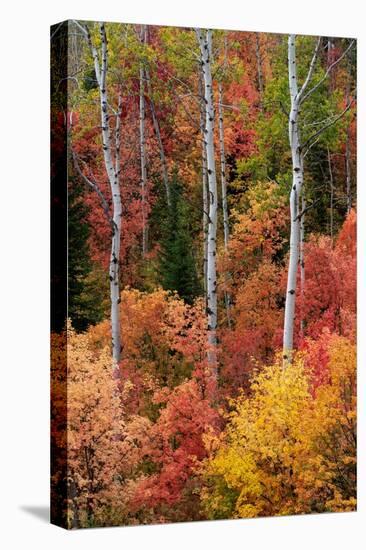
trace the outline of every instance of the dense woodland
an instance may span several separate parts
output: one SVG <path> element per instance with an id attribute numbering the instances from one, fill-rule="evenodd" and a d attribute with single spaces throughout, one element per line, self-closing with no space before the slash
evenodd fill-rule
<path id="1" fill-rule="evenodd" d="M 52 48 L 57 52 L 67 44 L 67 76 L 54 65 L 52 77 L 52 143 L 56 158 L 66 131 L 68 150 L 68 268 L 69 300 L 68 319 L 60 319 L 52 334 L 52 442 L 60 460 L 53 479 L 53 514 L 65 516 L 69 528 L 124 524 L 139 524 L 355 510 L 356 502 L 356 42 L 351 39 L 70 21 L 52 29 Z M 59 98 L 67 92 L 67 111 Z M 61 366 L 68 357 L 67 377 Z"/>

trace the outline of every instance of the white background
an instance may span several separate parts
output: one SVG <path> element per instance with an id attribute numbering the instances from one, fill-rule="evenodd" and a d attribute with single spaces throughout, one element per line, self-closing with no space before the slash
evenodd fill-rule
<path id="1" fill-rule="evenodd" d="M 4 549 L 123 549 L 207 548 L 212 549 L 257 548 L 354 550 L 365 546 L 366 501 L 365 478 L 366 467 L 365 406 L 366 383 L 364 371 L 365 355 L 364 332 L 365 322 L 364 303 L 365 263 L 364 259 L 365 237 L 365 109 L 366 31 L 361 0 L 308 0 L 301 2 L 282 0 L 263 1 L 225 0 L 219 2 L 203 0 L 166 1 L 150 0 L 119 1 L 103 0 L 24 1 L 8 0 L 1 7 L 0 89 L 1 93 L 0 146 L 0 224 L 1 260 L 0 279 L 0 367 L 1 406 L 0 455 L 0 543 Z M 358 180 L 359 260 L 359 511 L 355 513 L 302 517 L 227 521 L 174 525 L 102 529 L 68 532 L 48 524 L 47 513 L 49 482 L 48 404 L 49 388 L 48 334 L 49 323 L 49 25 L 68 18 L 241 29 L 358 37 L 359 54 L 358 118 L 359 122 L 359 176 Z"/>

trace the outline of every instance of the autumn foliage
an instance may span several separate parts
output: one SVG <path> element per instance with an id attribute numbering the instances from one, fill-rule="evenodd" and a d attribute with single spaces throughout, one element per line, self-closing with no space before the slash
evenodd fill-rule
<path id="1" fill-rule="evenodd" d="M 356 413 L 355 390 L 355 348 L 347 339 L 334 335 L 328 343 L 328 357 L 322 368 L 327 371 L 327 380 L 311 392 L 313 371 L 317 367 L 306 354 L 300 353 L 297 359 L 284 371 L 280 358 L 253 378 L 249 396 L 242 395 L 230 403 L 233 411 L 227 414 L 228 424 L 220 436 L 206 436 L 206 447 L 211 450 L 211 457 L 204 461 L 200 469 L 207 483 L 202 494 L 203 503 L 210 518 L 249 517 L 283 515 L 354 509 L 356 502 L 355 484 L 356 446 L 355 417 Z"/>
<path id="2" fill-rule="evenodd" d="M 69 82 L 70 147 L 81 169 L 69 163 L 70 231 L 75 247 L 70 262 L 73 294 L 64 330 L 52 333 L 52 396 L 53 510 L 71 528 L 346 511 L 356 510 L 356 215 L 354 106 L 307 151 L 304 187 L 308 208 L 304 214 L 304 273 L 298 268 L 294 330 L 294 358 L 285 366 L 281 356 L 289 254 L 291 166 L 286 113 L 289 107 L 285 41 L 281 35 L 214 31 L 214 102 L 217 109 L 219 82 L 223 91 L 223 118 L 230 238 L 225 244 L 220 190 L 218 194 L 217 275 L 218 322 L 215 365 L 209 359 L 207 316 L 204 275 L 204 222 L 202 182 L 204 175 L 199 96 L 202 84 L 196 59 L 197 41 L 192 30 L 149 26 L 145 45 L 141 43 L 139 26 L 107 24 L 109 71 L 106 85 L 110 100 L 110 127 L 113 134 L 119 117 L 121 125 L 120 182 L 122 213 L 119 270 L 120 361 L 112 361 L 108 263 L 113 229 L 97 193 L 86 185 L 81 173 L 95 182 L 111 208 L 113 198 L 104 166 L 97 90 L 91 56 L 85 40 L 75 38 L 72 49 L 81 59 L 69 59 L 79 83 Z M 337 65 L 331 84 L 322 84 L 308 106 L 304 103 L 304 132 L 332 116 L 345 101 L 355 77 L 353 57 Z M 145 74 L 145 140 L 148 181 L 143 195 L 141 188 L 139 126 L 140 89 L 138 76 L 142 65 L 149 70 L 150 88 Z M 300 82 L 312 56 L 313 37 L 299 37 L 299 76 Z M 328 41 L 324 40 L 314 79 L 321 79 L 326 70 Z M 170 208 L 165 195 L 162 156 L 173 196 Z M 336 39 L 329 58 L 346 49 L 345 39 Z M 149 235 L 146 254 L 142 253 L 142 229 Z M 100 47 L 97 26 L 91 26 L 92 40 Z M 60 131 L 65 121 L 58 112 L 54 131 Z M 221 144 L 216 127 L 214 139 L 217 152 Z M 118 93 L 123 107 L 117 115 Z M 221 175 L 216 157 L 218 188 Z M 57 156 L 61 145 L 56 138 L 55 145 Z"/>

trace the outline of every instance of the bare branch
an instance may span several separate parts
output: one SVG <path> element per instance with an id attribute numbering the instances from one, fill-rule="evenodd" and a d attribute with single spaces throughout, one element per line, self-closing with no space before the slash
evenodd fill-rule
<path id="1" fill-rule="evenodd" d="M 58 25 L 52 34 L 51 33 L 50 40 L 52 41 L 54 37 L 57 33 L 64 23 L 65 22 L 62 22 L 58 24 Z"/>
<path id="2" fill-rule="evenodd" d="M 198 102 L 199 101 L 203 98 L 199 95 L 194 93 L 189 85 L 178 77 L 170 72 L 165 66 L 160 67 L 168 77 L 173 80 L 185 87 L 188 91 L 188 95 L 195 98 Z"/>
<path id="3" fill-rule="evenodd" d="M 222 103 L 218 103 L 222 108 L 227 109 L 235 110 L 236 111 L 241 112 L 241 109 L 238 107 L 234 105 L 231 105 Z"/>
<path id="4" fill-rule="evenodd" d="M 301 101 L 301 97 L 305 91 L 312 77 L 315 66 L 320 48 L 321 42 L 321 37 L 319 37 L 317 41 L 312 59 L 309 68 L 307 76 L 302 86 L 298 95 L 298 99 Z"/>
<path id="5" fill-rule="evenodd" d="M 316 200 L 311 203 L 311 204 L 306 207 L 298 214 L 294 220 L 296 223 L 296 221 L 301 219 L 305 213 L 314 207 L 320 200 L 320 198 L 317 198 Z"/>
<path id="6" fill-rule="evenodd" d="M 323 132 L 334 124 L 343 117 L 346 112 L 350 109 L 354 101 L 354 99 L 353 99 L 340 114 L 330 122 L 321 128 L 306 140 L 304 144 L 302 145 L 302 149 L 304 152 L 305 147 L 310 144 L 311 144 L 313 140 L 317 138 Z M 305 151 L 307 152 L 310 147 Z"/>
<path id="7" fill-rule="evenodd" d="M 70 76 L 60 79 L 57 85 L 57 90 L 58 90 L 62 82 L 68 80 L 76 82 L 78 88 L 80 88 L 79 80 L 74 76 Z"/>
<path id="8" fill-rule="evenodd" d="M 313 141 L 306 150 L 304 154 L 303 153 L 303 158 L 307 158 L 306 157 L 312 147 L 319 141 L 320 137 L 319 135 L 318 138 Z"/>
<path id="9" fill-rule="evenodd" d="M 320 86 L 328 76 L 331 70 L 345 57 L 348 52 L 353 46 L 355 42 L 353 39 L 341 56 L 330 65 L 327 70 L 323 76 L 318 82 L 318 83 L 313 86 L 302 98 L 299 103 L 302 103 Z"/>
<path id="10" fill-rule="evenodd" d="M 73 20 L 73 22 L 83 33 L 86 38 L 88 38 L 88 32 L 87 28 L 83 27 L 77 20 Z"/>
<path id="11" fill-rule="evenodd" d="M 99 198 L 105 215 L 113 231 L 115 224 L 112 217 L 110 213 L 110 209 L 108 203 L 98 185 L 95 181 L 93 181 L 86 176 L 81 169 L 76 153 L 72 150 L 72 157 L 74 165 L 78 174 L 90 188 L 96 192 Z"/>

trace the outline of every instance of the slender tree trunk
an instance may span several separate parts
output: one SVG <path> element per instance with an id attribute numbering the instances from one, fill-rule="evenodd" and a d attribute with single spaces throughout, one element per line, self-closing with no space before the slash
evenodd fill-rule
<path id="1" fill-rule="evenodd" d="M 331 65 L 333 61 L 333 53 L 334 45 L 333 41 L 331 37 L 328 37 L 327 46 L 327 67 L 328 69 Z M 329 82 L 329 91 L 332 91 L 333 87 L 333 79 L 332 75 L 330 75 Z"/>
<path id="2" fill-rule="evenodd" d="M 302 194 L 302 190 L 304 178 L 304 169 L 303 162 L 304 156 L 320 134 L 342 117 L 350 107 L 349 103 L 343 112 L 330 123 L 325 124 L 303 143 L 301 143 L 299 125 L 299 108 L 308 99 L 329 75 L 331 70 L 339 63 L 353 46 L 354 41 L 351 42 L 345 52 L 329 65 L 324 75 L 310 90 L 306 91 L 314 72 L 322 41 L 320 36 L 317 41 L 307 75 L 300 89 L 298 87 L 295 35 L 290 35 L 288 41 L 289 88 L 291 101 L 291 109 L 289 117 L 289 137 L 292 159 L 292 184 L 290 196 L 290 214 L 291 218 L 290 239 L 290 250 L 285 308 L 283 343 L 283 366 L 292 361 L 296 293 L 298 265 L 299 257 L 299 244 L 301 239 L 300 230 L 300 221 L 304 214 L 299 212 L 299 198 Z"/>
<path id="3" fill-rule="evenodd" d="M 147 225 L 146 202 L 147 175 L 146 158 L 146 147 L 145 124 L 145 85 L 144 66 L 141 62 L 140 67 L 139 80 L 140 84 L 139 97 L 139 132 L 140 154 L 141 176 L 141 189 L 142 211 L 142 254 L 144 258 L 147 251 Z M 146 27 L 144 24 L 141 28 L 141 42 L 146 43 Z"/>
<path id="4" fill-rule="evenodd" d="M 295 312 L 295 306 L 299 252 L 300 222 L 298 215 L 298 202 L 301 194 L 303 182 L 303 160 L 301 151 L 299 129 L 298 124 L 299 108 L 299 104 L 295 42 L 295 35 L 290 35 L 288 42 L 289 86 L 291 102 L 291 109 L 289 117 L 289 139 L 291 148 L 292 162 L 292 184 L 290 196 L 290 251 L 286 295 L 284 324 L 283 347 L 283 354 L 284 364 L 292 360 L 293 343 Z"/>
<path id="5" fill-rule="evenodd" d="M 260 97 L 260 109 L 262 109 L 263 101 L 263 95 L 264 89 L 263 82 L 262 63 L 260 47 L 260 35 L 257 31 L 257 33 L 255 33 L 256 41 L 256 52 L 257 70 L 258 86 Z"/>
<path id="6" fill-rule="evenodd" d="M 206 306 L 207 308 L 207 270 L 208 258 L 207 260 L 208 252 L 208 202 L 207 169 L 207 165 L 206 154 L 205 149 L 202 153 L 202 182 L 203 204 L 203 265 L 204 285 L 204 289 Z"/>
<path id="7" fill-rule="evenodd" d="M 109 269 L 111 310 L 112 342 L 112 352 L 113 358 L 117 363 L 120 358 L 121 347 L 119 305 L 120 300 L 119 281 L 119 269 L 120 247 L 122 211 L 120 188 L 120 165 L 119 158 L 120 136 L 120 121 L 121 95 L 119 98 L 118 115 L 116 121 L 116 127 L 115 131 L 116 143 L 115 164 L 113 163 L 111 147 L 111 131 L 109 122 L 108 107 L 107 86 L 106 82 L 108 63 L 107 37 L 104 23 L 100 23 L 101 50 L 101 67 L 99 63 L 98 53 L 92 42 L 89 30 L 87 30 L 87 37 L 91 49 L 94 62 L 95 73 L 97 78 L 100 98 L 101 114 L 102 142 L 105 166 L 111 190 L 113 210 L 112 223 L 112 240 Z"/>
<path id="8" fill-rule="evenodd" d="M 217 363 L 217 356 L 216 351 L 217 339 L 216 335 L 217 325 L 217 284 L 216 261 L 217 216 L 217 188 L 214 147 L 214 119 L 215 117 L 213 95 L 211 65 L 212 45 L 212 30 L 207 30 L 205 34 L 202 29 L 197 29 L 196 32 L 200 48 L 202 69 L 204 85 L 205 114 L 204 142 L 206 151 L 208 182 L 209 210 L 208 217 L 208 242 L 207 265 L 207 305 L 208 327 L 208 358 L 209 364 L 213 367 L 216 373 Z"/>
<path id="9" fill-rule="evenodd" d="M 302 214 L 300 220 L 300 246 L 299 250 L 300 268 L 300 279 L 301 311 L 300 328 L 301 338 L 305 337 L 304 336 L 304 330 L 305 326 L 304 321 L 303 310 L 305 287 L 305 256 L 304 252 L 305 234 L 305 218 L 306 200 L 303 187 L 301 197 L 301 210 Z"/>
<path id="10" fill-rule="evenodd" d="M 352 207 L 352 202 L 351 179 L 351 164 L 350 160 L 351 156 L 350 145 L 351 138 L 350 133 L 350 122 L 347 126 L 346 135 L 345 157 L 346 179 L 346 186 L 347 208 L 347 213 L 349 213 Z M 350 99 L 351 75 L 351 70 L 349 58 L 347 63 L 348 73 L 346 89 L 346 103 L 348 106 Z"/>
<path id="11" fill-rule="evenodd" d="M 334 221 L 334 187 L 333 174 L 331 162 L 331 157 L 329 147 L 327 148 L 328 164 L 329 172 L 330 194 L 330 232 L 331 244 L 333 248 Z"/>
<path id="12" fill-rule="evenodd" d="M 147 86 L 148 96 L 149 94 L 150 107 L 155 135 L 158 143 L 160 158 L 161 162 L 162 176 L 166 194 L 166 199 L 169 210 L 171 207 L 171 198 L 168 172 L 166 159 L 164 147 L 162 141 L 161 135 L 160 126 L 157 116 L 154 103 L 150 76 L 148 68 L 146 66 L 145 70 L 145 74 Z"/>
<path id="13" fill-rule="evenodd" d="M 224 135 L 224 128 L 223 111 L 222 107 L 223 101 L 222 84 L 219 82 L 219 99 L 218 103 L 219 117 L 219 132 L 220 154 L 220 167 L 221 177 L 222 199 L 223 220 L 224 230 L 224 246 L 225 252 L 227 252 L 229 237 L 229 224 L 227 199 L 226 165 Z M 225 289 L 225 304 L 228 324 L 230 327 L 231 323 L 230 304 L 231 302 L 229 293 Z M 225 274 L 225 278 L 227 278 L 227 274 Z"/>
<path id="14" fill-rule="evenodd" d="M 349 213 L 352 207 L 352 202 L 351 181 L 350 158 L 350 129 L 348 126 L 346 133 L 346 184 L 347 206 L 347 213 Z"/>
<path id="15" fill-rule="evenodd" d="M 202 182 L 203 216 L 202 220 L 203 226 L 203 265 L 204 285 L 204 289 L 206 306 L 207 308 L 207 269 L 208 241 L 208 207 L 209 209 L 208 200 L 208 195 L 207 172 L 207 162 L 205 146 L 203 141 L 202 154 Z"/>
<path id="16" fill-rule="evenodd" d="M 224 221 L 224 245 L 226 250 L 228 245 L 229 239 L 229 221 L 228 217 L 227 196 L 226 166 L 225 151 L 224 136 L 223 113 L 222 106 L 223 100 L 222 89 L 222 85 L 220 82 L 219 87 L 219 131 L 220 153 L 220 169 L 221 173 L 222 195 L 223 223 Z"/>
<path id="17" fill-rule="evenodd" d="M 202 219 L 203 249 L 203 261 L 202 265 L 203 269 L 203 279 L 204 297 L 205 307 L 207 310 L 207 263 L 208 241 L 208 211 L 209 207 L 208 202 L 207 161 L 205 139 L 205 117 L 204 92 L 203 76 L 200 72 L 199 79 L 199 95 L 202 99 L 200 109 L 200 119 L 201 141 L 201 155 L 202 177 L 202 208 L 203 212 Z"/>

